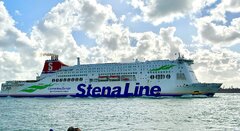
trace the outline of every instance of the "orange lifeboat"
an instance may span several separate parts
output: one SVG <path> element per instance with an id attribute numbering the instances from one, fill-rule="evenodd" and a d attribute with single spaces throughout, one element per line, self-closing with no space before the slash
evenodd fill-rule
<path id="1" fill-rule="evenodd" d="M 110 75 L 109 80 L 113 81 L 117 81 L 120 80 L 120 76 L 111 76 Z"/>
<path id="2" fill-rule="evenodd" d="M 107 81 L 108 80 L 108 76 L 99 76 L 98 79 L 100 81 Z"/>

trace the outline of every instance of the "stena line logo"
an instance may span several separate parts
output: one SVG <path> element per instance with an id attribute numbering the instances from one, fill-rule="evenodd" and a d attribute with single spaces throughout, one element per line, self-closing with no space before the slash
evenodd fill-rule
<path id="1" fill-rule="evenodd" d="M 87 84 L 89 85 L 83 84 L 79 84 L 77 88 L 79 92 L 75 94 L 77 95 L 76 96 L 82 97 L 86 97 L 90 96 L 95 97 L 102 97 L 100 96 L 109 97 L 121 97 L 138 96 L 144 96 L 142 95 L 151 96 L 160 96 L 161 89 L 160 86 L 153 86 L 151 87 L 147 86 L 143 86 L 139 84 L 141 83 L 136 83 L 134 88 L 133 92 L 131 92 L 129 91 L 130 85 L 130 83 L 125 83 L 125 85 L 124 87 L 118 86 L 111 87 L 109 86 L 105 86 L 101 87 L 97 86 L 95 87 L 91 85 L 93 84 Z"/>
<path id="2" fill-rule="evenodd" d="M 50 62 L 49 64 L 48 62 L 48 70 L 51 71 L 53 70 L 53 65 L 51 64 L 54 64 Z"/>

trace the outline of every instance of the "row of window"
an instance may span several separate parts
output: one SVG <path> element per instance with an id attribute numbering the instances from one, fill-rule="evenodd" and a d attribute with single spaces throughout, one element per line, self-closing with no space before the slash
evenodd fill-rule
<path id="1" fill-rule="evenodd" d="M 144 64 L 132 65 L 133 64 L 128 65 L 123 63 L 116 64 L 118 63 L 111 63 L 115 65 L 104 65 L 106 64 L 102 65 L 95 65 L 95 67 L 93 66 L 85 65 L 81 65 L 81 68 L 78 68 L 75 70 L 79 71 L 90 70 L 94 71 L 106 69 L 107 68 L 111 70 L 116 69 L 127 69 L 142 68 L 152 68 L 160 66 L 163 66 L 158 64 L 159 63 L 155 64 L 146 64 L 148 65 Z M 164 65 L 166 64 L 165 62 Z"/>
<path id="2" fill-rule="evenodd" d="M 87 74 L 74 74 L 72 75 L 58 75 L 58 77 L 70 77 L 83 76 L 87 76 Z"/>
<path id="3" fill-rule="evenodd" d="M 120 73 L 101 73 L 98 75 L 114 75 L 129 74 L 137 74 L 137 72 L 122 72 Z M 58 75 L 58 77 L 70 77 L 83 76 L 87 76 L 87 74 L 74 74 L 72 75 Z M 155 72 L 151 71 L 147 73 L 171 73 L 171 71 L 159 71 Z M 142 72 L 139 73 L 142 74 Z"/>
<path id="4" fill-rule="evenodd" d="M 67 82 L 65 81 L 69 82 L 72 81 L 70 82 L 78 81 L 82 81 L 84 79 L 82 78 L 62 78 L 58 79 L 52 79 L 52 82 Z"/>
<path id="5" fill-rule="evenodd" d="M 82 68 L 78 69 L 79 68 L 75 69 L 77 74 L 81 72 L 81 73 L 100 72 L 98 73 L 102 72 L 105 72 L 118 71 L 118 72 L 123 71 L 137 71 L 135 70 L 140 69 L 142 71 L 147 69 L 145 68 L 152 68 L 160 66 L 158 65 L 152 65 L 138 66 L 140 65 L 136 66 L 123 66 L 119 65 L 121 66 L 113 66 L 107 67 L 109 66 L 99 67 L 92 67 L 92 68 L 88 66 L 82 66 Z M 61 70 L 63 71 L 58 73 L 61 74 L 69 74 L 74 73 L 76 72 L 72 72 L 69 70 Z M 153 73 L 155 72 L 150 72 Z M 157 72 L 160 73 L 162 72 Z M 73 68 L 72 70 L 74 70 Z M 136 68 L 137 67 L 139 68 Z"/>
<path id="6" fill-rule="evenodd" d="M 147 73 L 171 73 L 171 71 L 150 71 Z"/>
<path id="7" fill-rule="evenodd" d="M 171 75 L 169 74 L 166 75 L 162 74 L 160 75 L 152 75 L 151 74 L 150 79 L 166 79 L 164 78 L 169 79 L 171 78 Z"/>
<path id="8" fill-rule="evenodd" d="M 124 74 L 122 75 L 133 74 L 137 74 L 137 72 L 124 72 L 120 73 L 101 73 L 98 75 L 108 75 L 106 76 L 111 75 L 120 75 Z"/>

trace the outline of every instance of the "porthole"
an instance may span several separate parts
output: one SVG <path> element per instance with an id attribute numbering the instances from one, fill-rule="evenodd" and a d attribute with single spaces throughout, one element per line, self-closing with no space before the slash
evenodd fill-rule
<path id="1" fill-rule="evenodd" d="M 74 78 L 72 78 L 71 80 L 73 83 L 74 79 Z"/>
<path id="2" fill-rule="evenodd" d="M 154 75 L 152 75 L 151 74 L 150 79 L 154 79 Z"/>
<path id="3" fill-rule="evenodd" d="M 52 79 L 52 82 L 55 82 L 55 79 Z"/>
<path id="4" fill-rule="evenodd" d="M 160 75 L 160 79 L 165 79 L 165 75 L 161 74 L 163 75 Z"/>
<path id="5" fill-rule="evenodd" d="M 56 82 L 59 82 L 59 79 L 56 79 Z"/>
<path id="6" fill-rule="evenodd" d="M 70 78 L 68 78 L 67 80 L 69 83 L 70 79 Z"/>
<path id="7" fill-rule="evenodd" d="M 156 79 L 160 79 L 160 75 L 156 75 Z"/>
<path id="8" fill-rule="evenodd" d="M 166 77 L 168 79 L 172 78 L 171 77 L 170 74 L 167 74 Z"/>
<path id="9" fill-rule="evenodd" d="M 79 79 L 80 78 L 75 78 L 75 81 L 78 81 Z"/>
<path id="10" fill-rule="evenodd" d="M 62 82 L 62 79 L 58 80 L 61 82 Z"/>

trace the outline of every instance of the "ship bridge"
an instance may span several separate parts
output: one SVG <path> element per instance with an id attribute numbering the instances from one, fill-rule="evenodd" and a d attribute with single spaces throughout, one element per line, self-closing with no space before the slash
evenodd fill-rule
<path id="1" fill-rule="evenodd" d="M 185 62 L 186 63 L 189 65 L 194 64 L 194 60 L 189 59 L 185 59 L 184 56 L 180 56 L 180 53 L 178 58 L 177 61 L 177 62 L 181 64 Z"/>

